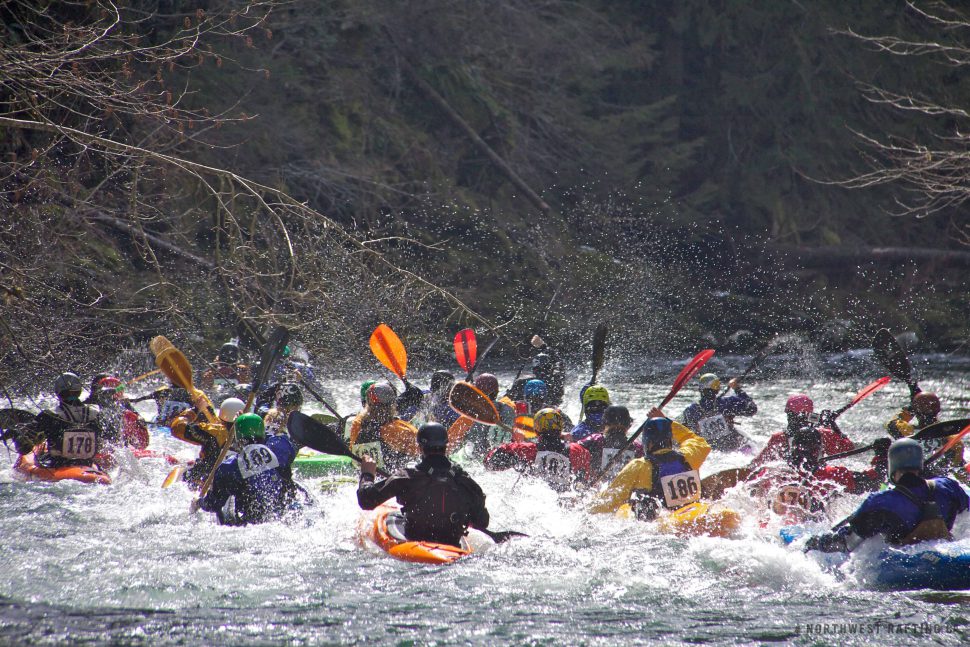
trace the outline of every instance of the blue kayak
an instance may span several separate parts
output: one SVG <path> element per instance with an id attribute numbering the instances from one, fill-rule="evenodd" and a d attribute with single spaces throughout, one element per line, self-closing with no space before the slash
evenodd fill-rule
<path id="1" fill-rule="evenodd" d="M 905 548 L 886 547 L 873 556 L 860 557 L 856 565 L 863 580 L 875 588 L 890 590 L 915 590 L 922 589 L 945 590 L 970 590 L 970 552 L 951 552 L 946 550 L 954 545 L 951 541 L 921 550 L 917 545 Z M 778 531 L 782 539 L 787 545 L 810 531 L 801 526 L 788 526 Z M 828 554 L 828 558 L 837 560 L 828 564 L 837 567 L 849 561 L 849 555 L 844 553 Z"/>

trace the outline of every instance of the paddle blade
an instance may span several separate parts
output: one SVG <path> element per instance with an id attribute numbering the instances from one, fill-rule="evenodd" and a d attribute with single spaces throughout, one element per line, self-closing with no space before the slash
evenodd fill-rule
<path id="1" fill-rule="evenodd" d="M 873 340 L 873 348 L 877 359 L 884 368 L 894 377 L 908 383 L 912 382 L 912 370 L 910 362 L 904 350 L 888 329 L 883 328 L 878 331 Z"/>
<path id="2" fill-rule="evenodd" d="M 162 489 L 166 489 L 170 487 L 181 480 L 182 475 L 186 469 L 182 466 L 177 466 L 171 470 L 171 471 L 163 482 Z"/>
<path id="3" fill-rule="evenodd" d="M 374 355 L 382 365 L 403 380 L 406 374 L 407 364 L 407 354 L 402 342 L 395 332 L 388 326 L 382 323 L 376 327 L 371 336 L 369 344 Z"/>
<path id="4" fill-rule="evenodd" d="M 957 433 L 958 434 L 952 436 L 949 441 L 933 454 L 925 461 L 925 465 L 931 463 L 937 460 L 947 453 L 951 449 L 968 433 L 970 433 L 970 424 L 968 424 Z"/>
<path id="5" fill-rule="evenodd" d="M 715 351 L 711 349 L 706 349 L 698 353 L 680 372 L 675 380 L 671 389 L 657 409 L 663 409 L 673 398 L 679 391 L 704 365 L 709 360 L 714 356 Z"/>
<path id="6" fill-rule="evenodd" d="M 891 376 L 884 376 L 874 381 L 859 391 L 853 399 L 851 403 L 853 406 L 873 393 L 879 390 L 888 384 L 891 380 Z"/>
<path id="7" fill-rule="evenodd" d="M 937 440 L 958 434 L 968 425 L 970 425 L 970 419 L 954 419 L 956 420 L 942 421 L 927 426 L 913 434 L 911 438 L 922 441 L 927 440 Z"/>
<path id="8" fill-rule="evenodd" d="M 165 336 L 156 336 L 149 341 L 149 348 L 153 355 L 156 356 L 160 354 L 164 350 L 175 347 Z"/>
<path id="9" fill-rule="evenodd" d="M 315 420 L 310 416 L 298 411 L 294 411 L 290 414 L 287 425 L 287 429 L 292 439 L 299 444 L 309 447 L 322 453 L 347 456 L 359 462 L 359 458 L 352 452 L 337 434 L 333 425 L 326 425 Z"/>
<path id="10" fill-rule="evenodd" d="M 749 477 L 751 473 L 750 469 L 744 467 L 728 469 L 708 476 L 701 480 L 701 490 L 705 499 L 715 500 L 721 498 L 725 490 L 732 488 Z"/>
<path id="11" fill-rule="evenodd" d="M 496 544 L 504 542 L 517 537 L 527 537 L 530 535 L 516 531 L 492 531 L 485 529 L 476 529 L 490 537 Z"/>
<path id="12" fill-rule="evenodd" d="M 607 325 L 602 323 L 597 326 L 593 336 L 592 357 L 592 377 L 591 382 L 596 383 L 597 376 L 603 365 L 605 359 L 606 341 L 608 330 Z"/>
<path id="13" fill-rule="evenodd" d="M 517 431 L 521 433 L 523 437 L 528 439 L 535 438 L 537 435 L 534 428 L 534 417 L 522 415 L 517 417 L 516 418 L 513 425 L 513 431 Z"/>
<path id="14" fill-rule="evenodd" d="M 289 340 L 289 333 L 287 329 L 283 327 L 276 327 L 272 332 L 266 343 L 263 347 L 260 358 L 257 372 L 253 379 L 251 392 L 256 393 L 260 391 L 269 378 L 278 360 L 282 355 L 283 351 Z"/>
<path id="15" fill-rule="evenodd" d="M 456 360 L 461 368 L 468 374 L 472 372 L 476 363 L 477 355 L 477 340 L 473 329 L 467 328 L 458 332 L 454 338 L 454 347 Z"/>
<path id="16" fill-rule="evenodd" d="M 478 422 L 489 425 L 501 425 L 501 420 L 499 414 L 494 404 L 486 394 L 472 384 L 460 380 L 454 384 L 449 394 L 449 405 L 460 414 Z"/>
<path id="17" fill-rule="evenodd" d="M 190 364 L 184 355 L 176 348 L 170 345 L 167 347 L 163 347 L 161 351 L 155 358 L 156 364 L 160 369 L 172 383 L 190 392 L 194 391 L 192 369 Z"/>

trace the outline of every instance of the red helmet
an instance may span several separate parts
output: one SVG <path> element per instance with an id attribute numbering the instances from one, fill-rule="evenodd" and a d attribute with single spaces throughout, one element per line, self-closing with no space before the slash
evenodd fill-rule
<path id="1" fill-rule="evenodd" d="M 814 403 L 806 394 L 796 394 L 788 398 L 785 408 L 786 413 L 807 414 L 814 412 Z"/>
<path id="2" fill-rule="evenodd" d="M 495 375 L 488 373 L 483 373 L 475 377 L 474 381 L 474 385 L 490 397 L 493 398 L 497 397 L 499 389 L 499 383 Z"/>
<path id="3" fill-rule="evenodd" d="M 921 392 L 915 396 L 912 401 L 912 409 L 918 416 L 925 417 L 929 417 L 936 416 L 941 411 L 941 404 L 939 398 L 935 393 Z"/>

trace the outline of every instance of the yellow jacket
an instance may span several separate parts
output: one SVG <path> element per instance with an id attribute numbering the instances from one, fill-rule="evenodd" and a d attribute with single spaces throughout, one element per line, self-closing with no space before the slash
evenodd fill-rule
<path id="1" fill-rule="evenodd" d="M 651 490 L 653 486 L 652 464 L 644 458 L 638 458 L 629 462 L 604 491 L 597 495 L 589 509 L 594 513 L 614 513 L 624 504 L 628 503 L 634 490 L 641 489 Z M 672 436 L 678 450 L 693 469 L 698 470 L 711 451 L 711 447 L 704 438 L 694 433 L 680 423 L 672 421 Z M 661 450 L 654 453 L 660 455 L 673 450 Z"/>
<path id="2" fill-rule="evenodd" d="M 897 439 L 913 435 L 918 429 L 912 422 L 914 417 L 912 413 L 904 409 L 887 424 L 887 430 L 892 438 Z M 958 467 L 964 464 L 964 446 L 961 440 L 955 444 L 947 453 L 945 459 L 949 460 L 951 465 Z M 927 457 L 933 452 L 948 442 L 951 436 L 940 440 L 923 442 Z"/>

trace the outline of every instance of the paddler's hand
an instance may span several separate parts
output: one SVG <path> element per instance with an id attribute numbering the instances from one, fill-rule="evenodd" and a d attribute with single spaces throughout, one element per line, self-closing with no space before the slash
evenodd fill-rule
<path id="1" fill-rule="evenodd" d="M 200 498 L 194 498 L 190 505 L 190 513 L 197 513 L 200 508 Z"/>
<path id="2" fill-rule="evenodd" d="M 666 417 L 664 413 L 657 407 L 654 407 L 649 411 L 648 416 L 650 418 L 661 418 Z"/>
<path id="3" fill-rule="evenodd" d="M 728 387 L 735 392 L 738 392 L 740 386 L 740 382 L 739 378 L 732 378 L 728 383 Z"/>
<path id="4" fill-rule="evenodd" d="M 377 464 L 368 454 L 362 457 L 360 465 L 361 473 L 368 474 L 373 477 L 376 477 L 377 471 Z"/>

